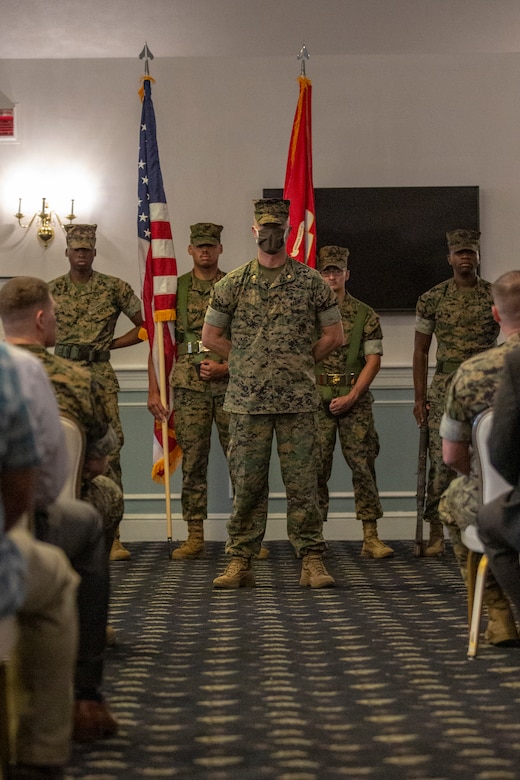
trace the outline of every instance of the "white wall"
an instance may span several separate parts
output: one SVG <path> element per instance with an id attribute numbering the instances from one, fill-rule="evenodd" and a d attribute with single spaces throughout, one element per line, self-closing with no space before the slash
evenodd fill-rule
<path id="1" fill-rule="evenodd" d="M 473 185 L 481 187 L 482 276 L 492 280 L 505 271 L 519 266 L 520 212 L 520 54 L 447 56 L 315 56 L 308 62 L 307 73 L 313 83 L 314 182 L 316 187 Z M 135 232 L 137 160 L 140 103 L 137 94 L 143 64 L 138 60 L 0 61 L 0 90 L 19 105 L 20 143 L 0 143 L 0 275 L 33 274 L 49 279 L 68 268 L 61 234 L 47 250 L 40 248 L 34 233 L 20 230 L 13 218 L 20 196 L 28 215 L 31 186 L 34 190 L 31 213 L 38 208 L 44 195 L 64 216 L 74 196 L 78 222 L 98 222 L 98 269 L 123 277 L 139 289 Z M 289 138 L 298 92 L 299 67 L 294 57 L 260 58 L 207 58 L 156 59 L 151 63 L 160 155 L 180 273 L 190 268 L 186 252 L 191 222 L 211 221 L 223 224 L 223 267 L 229 269 L 251 258 L 256 250 L 250 233 L 252 199 L 261 195 L 262 188 L 283 186 Z M 413 317 L 409 315 L 384 316 L 385 366 L 410 365 Z M 124 367 L 145 365 L 146 346 L 120 352 L 113 362 Z M 51 193 L 56 184 L 62 201 Z"/>

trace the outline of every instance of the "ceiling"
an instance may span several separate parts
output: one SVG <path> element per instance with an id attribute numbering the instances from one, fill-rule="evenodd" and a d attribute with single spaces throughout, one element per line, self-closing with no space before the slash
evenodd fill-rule
<path id="1" fill-rule="evenodd" d="M 0 0 L 0 59 L 134 58 L 138 56 L 146 41 L 155 57 L 297 56 L 303 42 L 311 55 L 446 53 L 503 53 L 520 51 L 520 3 L 516 0 L 54 0 L 49 4 L 38 0 Z"/>

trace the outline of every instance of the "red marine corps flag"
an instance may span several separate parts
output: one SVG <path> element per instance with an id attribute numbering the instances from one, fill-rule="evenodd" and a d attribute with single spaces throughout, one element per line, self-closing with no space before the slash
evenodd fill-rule
<path id="1" fill-rule="evenodd" d="M 287 251 L 288 255 L 303 263 L 316 268 L 316 235 L 314 193 L 312 169 L 312 133 L 311 110 L 312 84 L 310 80 L 302 75 L 298 78 L 300 86 L 299 97 L 294 119 L 289 149 L 283 197 L 291 201 L 289 218 L 292 229 L 287 242 Z M 305 46 L 303 46 L 298 59 L 308 58 Z M 304 75 L 304 65 L 302 61 L 302 72 Z"/>
<path id="2" fill-rule="evenodd" d="M 151 98 L 151 78 L 146 70 L 141 91 L 142 107 L 139 142 L 138 179 L 138 204 L 137 225 L 139 262 L 142 284 L 143 328 L 149 341 L 151 354 L 160 390 L 162 404 L 171 410 L 169 377 L 175 358 L 174 323 L 176 315 L 176 297 L 177 269 L 171 230 L 158 153 L 154 107 Z M 171 538 L 171 520 L 169 510 L 169 475 L 180 462 L 181 452 L 175 438 L 172 411 L 168 420 L 161 424 L 156 421 L 154 429 L 152 477 L 157 481 L 166 482 L 167 509 L 169 538 Z M 143 50 L 148 58 L 152 56 L 146 46 Z"/>

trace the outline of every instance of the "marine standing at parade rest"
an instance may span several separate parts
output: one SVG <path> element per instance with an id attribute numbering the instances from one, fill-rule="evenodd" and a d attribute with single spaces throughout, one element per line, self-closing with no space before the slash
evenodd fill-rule
<path id="1" fill-rule="evenodd" d="M 67 236 L 66 254 L 70 265 L 70 272 L 49 282 L 49 287 L 56 305 L 57 332 L 55 354 L 78 362 L 87 367 L 96 381 L 101 385 L 112 425 L 117 435 L 119 445 L 110 458 L 109 474 L 123 491 L 120 461 L 120 450 L 125 440 L 119 414 L 118 398 L 119 384 L 114 370 L 110 362 L 110 351 L 139 343 L 139 330 L 142 323 L 141 303 L 129 284 L 118 278 L 95 271 L 92 267 L 96 252 L 96 225 L 65 225 Z M 131 553 L 120 543 L 118 524 L 110 555 L 110 560 L 128 560 Z M 117 320 L 123 312 L 135 326 L 120 337 L 114 337 Z"/>
<path id="2" fill-rule="evenodd" d="M 212 286 L 225 275 L 218 265 L 223 250 L 221 240 L 222 226 L 214 223 L 197 223 L 190 227 L 190 243 L 187 250 L 193 261 L 193 269 L 178 278 L 177 293 L 177 317 L 175 327 L 177 357 L 170 380 L 173 391 L 173 406 L 175 413 L 175 434 L 182 451 L 182 483 L 181 500 L 183 519 L 187 522 L 188 536 L 184 543 L 172 551 L 171 558 L 175 560 L 195 558 L 204 553 L 204 522 L 207 518 L 207 473 L 213 423 L 216 425 L 222 449 L 226 455 L 229 436 L 229 414 L 222 408 L 228 382 L 228 363 L 202 345 L 201 334 Z M 149 383 L 148 409 L 159 422 L 167 419 L 168 413 L 161 402 L 158 383 L 152 360 L 148 360 Z"/>
<path id="3" fill-rule="evenodd" d="M 455 472 L 443 463 L 439 429 L 449 386 L 455 371 L 464 360 L 495 345 L 499 330 L 491 311 L 492 301 L 491 284 L 478 276 L 480 244 L 480 232 L 473 230 L 457 229 L 446 234 L 448 245 L 448 262 L 453 270 L 453 277 L 438 284 L 419 297 L 416 309 L 415 336 L 413 359 L 413 377 L 415 394 L 414 415 L 419 426 L 427 422 L 429 435 L 429 469 L 424 520 L 430 523 L 430 537 L 423 550 L 424 556 L 435 556 L 444 553 L 443 527 L 438 510 L 439 499 L 455 476 Z M 433 335 L 437 341 L 436 368 L 429 390 L 427 390 L 428 358 Z"/>
<path id="4" fill-rule="evenodd" d="M 288 536 L 298 558 L 302 558 L 301 585 L 319 588 L 335 585 L 321 560 L 325 547 L 317 491 L 317 460 L 318 442 L 315 364 L 343 343 L 343 329 L 334 294 L 317 271 L 286 256 L 290 201 L 277 199 L 254 200 L 255 221 L 252 228 L 258 247 L 257 257 L 226 275 L 215 285 L 206 314 L 202 335 L 204 345 L 228 361 L 230 377 L 224 407 L 230 414 L 229 466 L 234 489 L 233 509 L 228 524 L 227 553 L 233 557 L 223 574 L 214 580 L 215 588 L 234 588 L 253 584 L 252 558 L 259 553 L 266 526 L 269 492 L 268 477 L 273 435 L 275 431 L 282 475 L 286 489 Z"/>
<path id="5" fill-rule="evenodd" d="M 382 332 L 378 315 L 372 308 L 350 295 L 345 286 L 350 274 L 347 265 L 349 249 L 337 246 L 325 246 L 320 249 L 318 256 L 318 270 L 336 295 L 341 314 L 345 341 L 345 345 L 334 351 L 316 367 L 317 384 L 322 400 L 318 413 L 321 459 L 318 475 L 319 502 L 323 521 L 327 520 L 329 501 L 328 481 L 331 475 L 336 436 L 339 436 L 342 452 L 351 471 L 357 519 L 362 521 L 364 540 L 360 556 L 372 558 L 385 558 L 393 556 L 394 550 L 378 538 L 377 521 L 383 514 L 376 481 L 375 463 L 380 447 L 373 417 L 373 399 L 370 386 L 381 367 L 382 345 Z"/>

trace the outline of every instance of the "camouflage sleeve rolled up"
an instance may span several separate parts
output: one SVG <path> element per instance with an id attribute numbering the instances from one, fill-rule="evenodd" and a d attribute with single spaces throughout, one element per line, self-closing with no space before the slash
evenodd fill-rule
<path id="1" fill-rule="evenodd" d="M 316 406 L 314 363 L 312 349 L 319 326 L 327 326 L 339 321 L 341 317 L 333 293 L 327 284 L 315 270 L 287 258 L 285 267 L 272 284 L 263 274 L 256 259 L 231 272 L 215 285 L 212 298 L 206 314 L 206 322 L 217 327 L 229 327 L 232 346 L 229 361 L 230 378 L 225 404 L 226 411 L 255 414 L 270 413 L 288 413 L 314 410 Z"/>
<path id="2" fill-rule="evenodd" d="M 428 335 L 435 334 L 437 342 L 437 359 L 441 361 L 455 361 L 459 363 L 480 352 L 494 346 L 500 329 L 492 315 L 492 299 L 490 282 L 478 278 L 475 287 L 458 289 L 453 279 L 440 283 L 420 296 L 417 303 L 415 330 Z"/>
<path id="3" fill-rule="evenodd" d="M 331 353 L 321 364 L 326 372 L 337 373 L 344 373 L 350 340 L 356 316 L 362 303 L 347 292 L 340 306 L 340 310 L 345 338 L 345 345 Z M 383 355 L 382 340 L 383 336 L 379 316 L 371 307 L 366 306 L 366 313 L 363 324 L 363 329 L 359 349 L 358 358 L 361 365 L 365 362 L 365 357 L 370 354 Z"/>
<path id="4" fill-rule="evenodd" d="M 26 347 L 41 360 L 50 379 L 57 398 L 59 409 L 77 420 L 85 432 L 88 452 L 96 446 L 98 454 L 105 455 L 113 451 L 109 432 L 110 427 L 110 420 L 100 385 L 93 380 L 89 371 L 76 363 L 49 353 L 44 347 L 32 345 Z"/>
<path id="5" fill-rule="evenodd" d="M 130 285 L 121 279 L 94 271 L 89 282 L 83 285 L 75 285 L 67 274 L 50 282 L 49 286 L 56 304 L 56 313 L 57 325 L 56 342 L 62 344 L 88 344 L 99 350 L 108 350 L 113 340 L 117 321 L 122 312 L 130 319 L 140 312 L 141 304 Z"/>
<path id="6" fill-rule="evenodd" d="M 479 413 L 493 405 L 506 354 L 520 344 L 520 335 L 516 334 L 498 347 L 493 348 L 474 356 L 463 363 L 456 372 L 448 392 L 445 410 L 440 428 L 441 437 L 451 441 L 471 441 L 472 425 Z"/>

